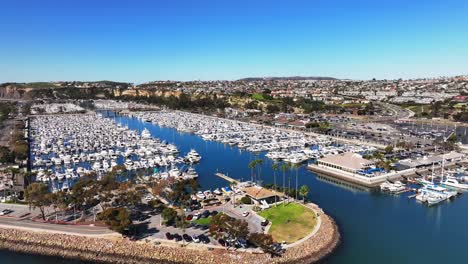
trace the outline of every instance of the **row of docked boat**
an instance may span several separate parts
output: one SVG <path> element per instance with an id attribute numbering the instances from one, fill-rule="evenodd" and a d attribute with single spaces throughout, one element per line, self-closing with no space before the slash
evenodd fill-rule
<path id="1" fill-rule="evenodd" d="M 400 181 L 397 181 L 393 183 L 392 183 L 388 181 L 383 183 L 380 186 L 381 191 L 396 194 L 403 192 L 408 190 L 407 186 Z"/>
<path id="2" fill-rule="evenodd" d="M 275 151 L 271 151 L 266 154 L 266 158 L 267 157 L 274 160 L 282 160 L 291 163 L 295 164 L 304 162 L 310 159 L 318 159 L 321 157 L 328 155 L 333 155 L 341 153 L 349 152 L 358 153 L 367 153 L 375 151 L 375 147 L 363 146 L 357 146 L 345 144 L 343 145 L 330 145 L 326 146 L 320 145 L 315 145 L 314 148 L 304 148 L 288 149 Z"/>
<path id="3" fill-rule="evenodd" d="M 456 177 L 451 174 L 446 175 L 444 172 L 444 168 L 442 165 L 441 173 L 438 178 L 434 173 L 434 164 L 432 170 L 432 174 L 430 177 L 430 181 L 424 177 L 417 179 L 417 182 L 423 186 L 423 187 L 419 189 L 416 198 L 419 201 L 427 203 L 429 205 L 434 205 L 457 196 L 459 192 L 468 191 L 468 184 L 464 183 L 462 177 Z"/>
<path id="4" fill-rule="evenodd" d="M 175 169 L 177 164 L 200 162 L 201 157 L 195 150 L 191 150 L 186 157 L 178 157 L 179 151 L 176 146 L 165 142 L 153 137 L 146 128 L 140 133 L 118 124 L 114 121 L 95 114 L 82 114 L 78 115 L 44 116 L 35 117 L 31 122 L 30 136 L 31 162 L 33 172 L 37 172 L 36 180 L 46 182 L 55 181 L 72 180 L 95 172 L 98 177 L 110 171 L 117 165 L 124 166 L 127 171 L 147 170 L 153 168 L 171 167 Z M 194 173 L 190 171 L 189 176 L 183 173 L 170 175 L 184 178 L 184 176 L 193 178 Z"/>
<path id="5" fill-rule="evenodd" d="M 179 111 L 174 111 L 165 110 L 156 112 L 141 112 L 133 113 L 134 116 L 143 121 L 154 123 L 160 126 L 174 128 L 180 131 L 193 133 L 198 135 L 205 140 L 217 141 L 252 152 L 267 152 L 266 157 L 276 160 L 283 160 L 287 162 L 295 164 L 302 163 L 310 159 L 316 159 L 323 155 L 340 153 L 353 148 L 353 152 L 374 151 L 374 147 L 354 146 L 349 145 L 337 147 L 332 145 L 333 141 L 329 138 L 325 136 L 312 136 L 300 131 L 291 131 L 273 127 L 254 124 L 233 120 Z"/>

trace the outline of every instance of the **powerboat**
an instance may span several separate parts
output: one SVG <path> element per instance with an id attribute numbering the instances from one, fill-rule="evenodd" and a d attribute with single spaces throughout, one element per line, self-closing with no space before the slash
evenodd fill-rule
<path id="1" fill-rule="evenodd" d="M 459 182 L 457 178 L 448 176 L 444 181 L 441 181 L 441 185 L 445 187 L 460 190 L 468 190 L 468 184 L 462 183 Z"/>

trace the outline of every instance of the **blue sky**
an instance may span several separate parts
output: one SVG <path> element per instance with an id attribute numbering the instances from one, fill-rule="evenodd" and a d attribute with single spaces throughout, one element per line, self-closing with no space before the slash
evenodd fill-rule
<path id="1" fill-rule="evenodd" d="M 0 2 L 0 81 L 111 80 L 137 82 L 156 80 L 195 80 L 235 79 L 254 76 L 328 76 L 354 79 L 435 77 L 445 75 L 468 74 L 468 1 L 399 0 L 381 1 L 286 0 L 282 1 L 178 0 L 161 1 L 79 0 L 5 0 Z"/>

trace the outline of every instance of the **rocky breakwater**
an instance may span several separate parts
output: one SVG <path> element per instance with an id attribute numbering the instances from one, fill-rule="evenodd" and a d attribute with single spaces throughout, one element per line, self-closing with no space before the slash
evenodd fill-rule
<path id="1" fill-rule="evenodd" d="M 118 238 L 90 237 L 42 232 L 36 232 L 17 229 L 6 229 L 0 228 L 0 249 L 4 249 L 22 253 L 36 254 L 104 263 L 127 263 L 132 264 L 155 263 L 201 263 L 205 264 L 214 263 L 232 264 L 245 263 L 314 263 L 332 252 L 339 242 L 339 233 L 334 221 L 326 215 L 322 214 L 322 225 L 315 235 L 298 245 L 289 249 L 280 257 L 273 257 L 268 254 L 231 251 L 222 249 L 194 248 L 183 247 L 179 245 L 162 244 L 158 245 L 152 243 L 136 242 Z"/>

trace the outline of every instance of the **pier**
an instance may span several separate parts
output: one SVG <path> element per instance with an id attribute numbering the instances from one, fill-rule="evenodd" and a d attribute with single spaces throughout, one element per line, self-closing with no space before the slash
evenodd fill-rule
<path id="1" fill-rule="evenodd" d="M 228 176 L 222 173 L 218 172 L 216 173 L 215 174 L 215 175 L 231 183 L 235 183 L 235 184 L 239 183 L 239 181 Z"/>

